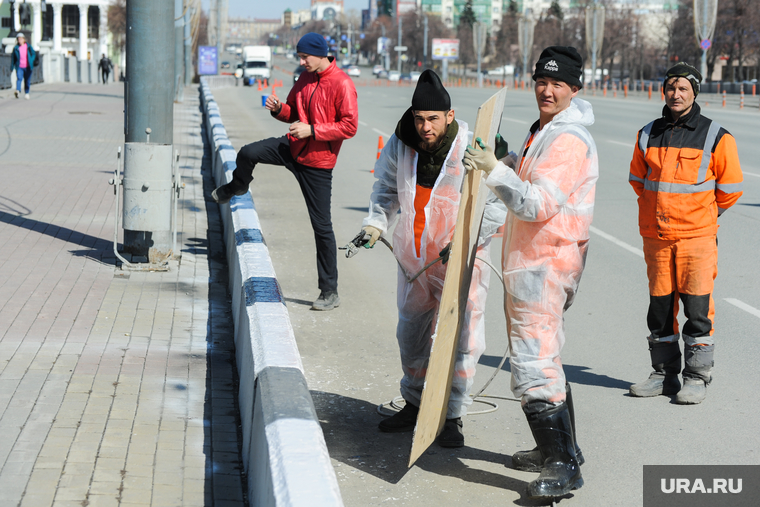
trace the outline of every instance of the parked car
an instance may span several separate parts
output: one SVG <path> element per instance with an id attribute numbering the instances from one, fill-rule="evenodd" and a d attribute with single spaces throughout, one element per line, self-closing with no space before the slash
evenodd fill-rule
<path id="1" fill-rule="evenodd" d="M 297 82 L 302 72 L 306 70 L 304 66 L 299 65 L 294 71 L 293 74 L 293 83 Z"/>
<path id="2" fill-rule="evenodd" d="M 388 80 L 391 81 L 399 81 L 401 77 L 401 74 L 397 71 L 392 71 L 388 72 Z"/>
<path id="3" fill-rule="evenodd" d="M 373 72 L 372 70 L 373 75 L 378 76 L 383 70 L 384 72 L 384 67 L 381 65 L 375 65 L 373 68 Z"/>
<path id="4" fill-rule="evenodd" d="M 384 69 L 382 69 L 379 73 L 378 71 L 377 77 L 380 79 L 386 79 L 390 76 L 388 76 L 388 71 L 387 71 Z"/>
<path id="5" fill-rule="evenodd" d="M 410 80 L 414 82 L 418 81 L 421 75 L 421 72 L 413 71 L 414 72 L 410 72 Z"/>
<path id="6" fill-rule="evenodd" d="M 221 62 L 221 68 L 224 69 L 229 69 L 230 67 L 230 63 L 228 61 L 225 61 Z"/>
<path id="7" fill-rule="evenodd" d="M 400 80 L 407 81 L 411 81 L 411 74 L 409 73 L 405 73 L 400 75 Z"/>
<path id="8" fill-rule="evenodd" d="M 361 72 L 360 68 L 354 65 L 351 66 L 350 65 L 346 71 L 349 76 L 354 77 L 359 77 L 361 76 Z"/>

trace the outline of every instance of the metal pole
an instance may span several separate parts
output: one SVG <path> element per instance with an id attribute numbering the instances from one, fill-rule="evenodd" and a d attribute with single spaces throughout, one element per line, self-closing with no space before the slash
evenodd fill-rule
<path id="1" fill-rule="evenodd" d="M 398 46 L 402 45 L 401 40 L 402 42 L 402 18 L 399 13 L 397 13 L 398 19 Z M 402 55 L 401 51 L 397 51 L 397 66 L 399 74 L 401 73 L 401 55 Z"/>
<path id="2" fill-rule="evenodd" d="M 428 18 L 426 14 L 424 17 L 424 35 L 423 58 L 423 70 L 427 69 L 427 57 L 428 51 L 427 53 L 428 43 Z"/>
<path id="3" fill-rule="evenodd" d="M 476 30 L 476 40 L 477 62 L 477 77 L 478 87 L 481 88 L 483 87 L 483 77 L 481 71 L 482 51 L 482 47 L 484 35 L 483 30 L 484 26 L 479 22 L 472 25 Z"/>
<path id="4" fill-rule="evenodd" d="M 184 38 L 185 82 L 185 85 L 191 85 L 194 75 L 192 61 L 192 45 L 191 24 L 192 10 L 189 4 L 190 0 L 187 0 L 188 4 L 185 13 Z"/>
<path id="5" fill-rule="evenodd" d="M 174 53 L 173 6 L 171 2 L 157 2 L 153 0 L 130 0 L 127 4 L 127 26 L 125 104 L 126 119 L 125 132 L 124 203 L 124 250 L 133 255 L 145 257 L 151 262 L 159 262 L 167 258 L 171 251 L 171 160 L 173 137 L 173 97 L 174 85 L 160 69 L 174 69 Z M 163 158 L 159 153 L 168 152 L 167 163 L 159 163 Z M 150 137 L 153 143 L 147 145 Z"/>
<path id="6" fill-rule="evenodd" d="M 703 79 L 707 80 L 707 49 L 703 49 L 701 57 L 701 71 Z M 708 4 L 707 0 L 702 0 L 703 6 L 702 12 L 703 16 L 703 22 L 702 26 L 705 27 L 707 26 L 708 18 L 708 14 L 707 10 L 708 8 Z"/>
<path id="7" fill-rule="evenodd" d="M 592 17 L 592 63 L 592 89 L 596 89 L 596 75 L 597 53 L 597 27 L 598 11 L 596 7 L 598 0 L 594 0 L 594 9 Z"/>
<path id="8" fill-rule="evenodd" d="M 217 41 L 216 39 L 217 51 L 218 65 L 220 65 L 220 60 L 222 53 L 222 24 L 223 11 L 222 6 L 223 0 L 216 0 L 217 4 Z"/>
<path id="9" fill-rule="evenodd" d="M 175 0 L 174 17 L 174 24 L 175 28 L 174 35 L 175 54 L 174 69 L 174 83 L 176 88 L 175 93 L 175 100 L 179 100 L 180 94 L 180 90 L 183 84 L 184 76 L 184 46 L 183 41 L 184 35 L 183 0 Z"/>

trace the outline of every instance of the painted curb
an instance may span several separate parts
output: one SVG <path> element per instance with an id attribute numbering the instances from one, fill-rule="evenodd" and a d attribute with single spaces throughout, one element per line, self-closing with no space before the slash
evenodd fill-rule
<path id="1" fill-rule="evenodd" d="M 251 194 L 233 197 L 229 204 L 220 205 L 229 270 L 229 283 L 235 332 L 236 360 L 240 380 L 239 399 L 243 438 L 243 459 L 248 477 L 248 493 L 250 506 L 304 507 L 343 506 L 341 495 L 307 383 L 289 316 L 262 232 Z M 230 182 L 235 166 L 236 152 L 230 142 L 206 78 L 202 78 L 200 88 L 207 138 L 212 150 L 212 173 L 217 186 Z"/>

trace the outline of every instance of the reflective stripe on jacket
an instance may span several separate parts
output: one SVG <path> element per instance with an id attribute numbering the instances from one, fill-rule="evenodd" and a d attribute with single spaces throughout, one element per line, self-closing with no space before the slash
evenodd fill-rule
<path id="1" fill-rule="evenodd" d="M 331 169 L 335 166 L 343 140 L 351 138 L 356 134 L 358 126 L 358 114 L 357 93 L 352 80 L 331 60 L 329 67 L 321 73 L 313 72 L 303 72 L 291 90 L 279 113 L 274 117 L 289 124 L 298 121 L 313 126 L 314 135 L 300 140 L 288 134 L 291 154 L 298 163 L 314 168 Z"/>
<path id="2" fill-rule="evenodd" d="M 701 115 L 699 106 L 695 103 L 691 111 L 674 122 L 666 105 L 663 111 L 663 116 L 651 122 L 637 133 L 637 143 L 630 166 L 629 182 L 638 196 L 640 234 L 645 237 L 673 240 L 713 235 L 717 233 L 717 218 L 719 211 L 732 207 L 742 194 L 742 176 L 735 139 L 717 123 Z"/>

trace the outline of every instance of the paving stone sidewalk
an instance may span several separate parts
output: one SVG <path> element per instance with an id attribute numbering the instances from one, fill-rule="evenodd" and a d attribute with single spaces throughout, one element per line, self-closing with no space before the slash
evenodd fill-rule
<path id="1" fill-rule="evenodd" d="M 240 460 L 236 376 L 226 272 L 218 211 L 210 197 L 209 153 L 204 151 L 197 89 L 187 87 L 184 103 L 175 105 L 175 146 L 181 151 L 180 168 L 186 186 L 180 201 L 178 246 L 182 257 L 165 273 L 130 273 L 117 269 L 113 252 L 114 190 L 107 183 L 115 167 L 117 147 L 123 143 L 123 102 L 121 86 L 54 84 L 32 87 L 31 100 L 15 100 L 9 91 L 0 91 L 0 251 L 0 506 L 244 506 L 244 474 Z"/>

